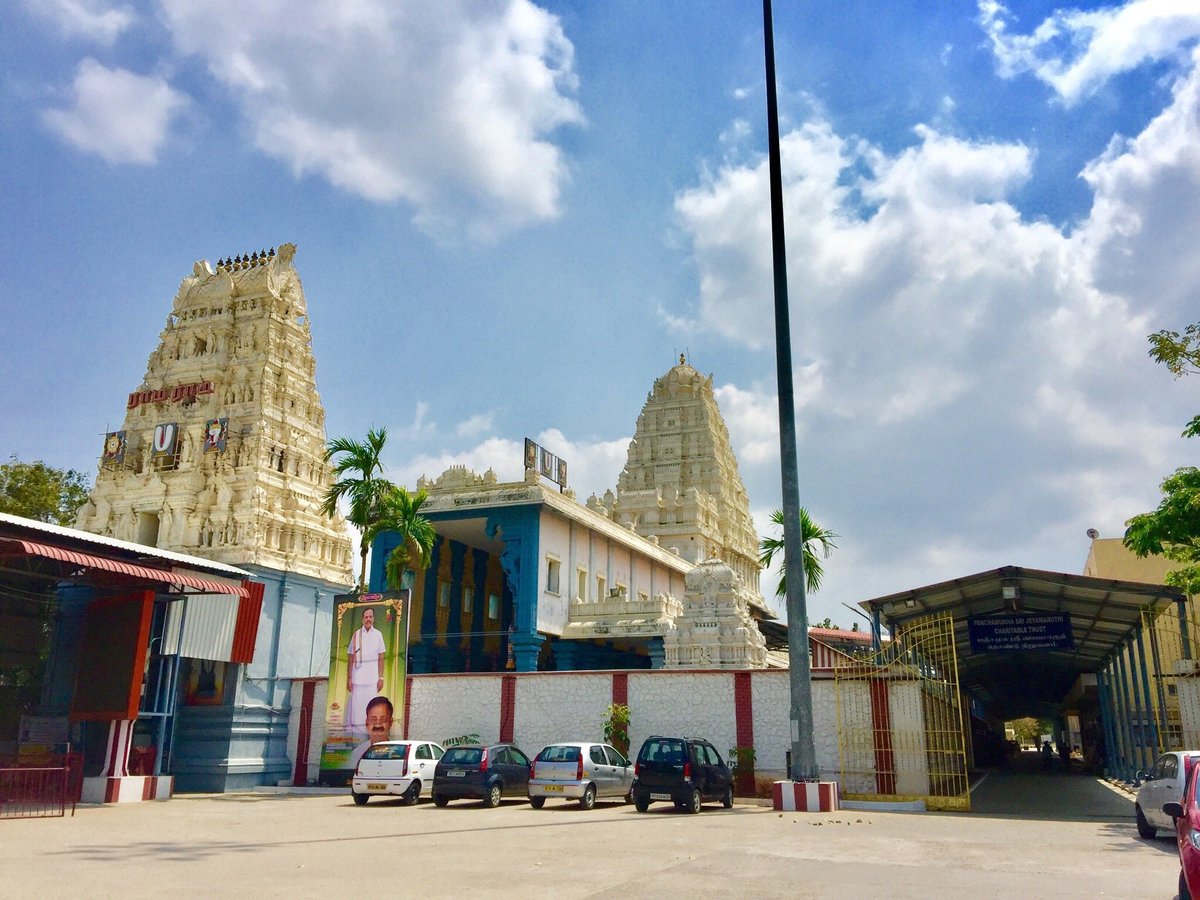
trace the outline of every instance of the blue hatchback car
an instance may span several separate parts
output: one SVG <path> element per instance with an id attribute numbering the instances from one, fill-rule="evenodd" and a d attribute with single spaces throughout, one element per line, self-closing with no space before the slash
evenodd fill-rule
<path id="1" fill-rule="evenodd" d="M 478 799 L 488 808 L 497 807 L 503 797 L 526 798 L 531 766 L 529 758 L 515 745 L 503 743 L 488 745 L 462 745 L 449 748 L 438 762 L 432 787 L 432 799 L 437 807 L 444 807 L 452 799 Z"/>

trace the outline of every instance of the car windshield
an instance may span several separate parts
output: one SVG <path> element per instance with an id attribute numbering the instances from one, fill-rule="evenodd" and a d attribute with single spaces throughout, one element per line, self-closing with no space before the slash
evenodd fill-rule
<path id="1" fill-rule="evenodd" d="M 476 765 L 480 763 L 482 751 L 481 748 L 475 748 L 459 747 L 448 749 L 442 758 L 443 763 L 455 765 Z"/>
<path id="2" fill-rule="evenodd" d="M 577 762 L 580 758 L 580 748 L 575 746 L 553 745 L 545 748 L 540 752 L 536 758 L 538 762 Z"/>
<path id="3" fill-rule="evenodd" d="M 672 765 L 682 765 L 685 761 L 684 747 L 681 741 L 670 739 L 659 739 L 657 740 L 648 740 L 641 750 L 640 759 L 645 762 Z"/>
<path id="4" fill-rule="evenodd" d="M 368 749 L 364 754 L 363 758 L 373 760 L 386 760 L 405 759 L 407 754 L 408 745 L 376 744 Z"/>

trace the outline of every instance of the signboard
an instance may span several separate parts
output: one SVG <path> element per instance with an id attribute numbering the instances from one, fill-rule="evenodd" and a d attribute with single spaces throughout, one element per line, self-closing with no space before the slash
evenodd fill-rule
<path id="1" fill-rule="evenodd" d="M 152 441 L 152 455 L 155 459 L 174 457 L 177 451 L 178 431 L 177 423 L 162 423 L 155 426 Z"/>
<path id="2" fill-rule="evenodd" d="M 334 785 L 347 783 L 363 753 L 372 743 L 402 737 L 408 632 L 407 625 L 410 590 L 337 595 L 335 601 L 326 710 L 326 738 L 321 757 L 321 783 Z"/>
<path id="3" fill-rule="evenodd" d="M 223 453 L 226 449 L 228 429 L 228 418 L 215 418 L 207 421 L 205 426 L 203 450 L 205 453 L 212 451 Z"/>
<path id="4" fill-rule="evenodd" d="M 968 626 L 972 651 L 980 652 L 1013 652 L 1059 650 L 1073 650 L 1074 646 L 1070 617 L 1067 613 L 1032 613 L 982 618 L 968 618 Z"/>
<path id="5" fill-rule="evenodd" d="M 567 462 L 541 447 L 526 437 L 524 444 L 524 461 L 526 470 L 536 470 L 543 476 L 557 483 L 561 490 L 565 490 L 567 483 Z"/>
<path id="6" fill-rule="evenodd" d="M 216 390 L 212 381 L 204 381 L 183 385 L 178 385 L 167 388 L 135 391 L 128 395 L 127 409 L 132 410 L 145 403 L 182 402 L 192 400 L 201 395 L 213 394 Z"/>
<path id="7" fill-rule="evenodd" d="M 126 431 L 117 431 L 107 433 L 105 437 L 102 461 L 108 463 L 119 464 L 123 462 L 126 448 Z"/>

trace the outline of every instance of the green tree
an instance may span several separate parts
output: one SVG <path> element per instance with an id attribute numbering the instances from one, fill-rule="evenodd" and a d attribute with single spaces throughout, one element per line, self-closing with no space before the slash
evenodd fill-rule
<path id="1" fill-rule="evenodd" d="M 1139 556 L 1161 555 L 1181 565 L 1166 576 L 1166 582 L 1192 595 L 1200 594 L 1200 470 L 1193 466 L 1179 468 L 1161 483 L 1162 500 L 1155 510 L 1137 515 L 1128 520 L 1123 542 L 1125 546 Z M 1187 327 L 1183 334 L 1163 330 L 1148 337 L 1151 347 L 1150 356 L 1167 367 L 1177 378 L 1190 374 L 1200 374 L 1200 322 Z M 1181 436 L 1188 438 L 1200 436 L 1200 415 L 1196 415 L 1185 428 Z"/>
<path id="2" fill-rule="evenodd" d="M 0 464 L 0 512 L 65 526 L 73 526 L 77 510 L 87 501 L 90 488 L 86 476 L 73 469 L 65 470 L 53 468 L 40 461 L 25 464 L 12 454 L 8 463 Z"/>
<path id="3" fill-rule="evenodd" d="M 403 487 L 396 487 L 393 492 L 385 496 L 381 516 L 364 531 L 363 540 L 368 547 L 381 533 L 394 532 L 399 536 L 400 542 L 389 555 L 384 566 L 388 586 L 394 590 L 403 587 L 403 575 L 408 568 L 426 568 L 430 565 L 433 548 L 437 540 L 437 533 L 432 523 L 419 511 L 428 497 L 423 489 L 412 495 Z"/>
<path id="4" fill-rule="evenodd" d="M 1050 720 L 1040 719 L 1032 717 L 1026 717 L 1008 722 L 1013 729 L 1015 737 L 1021 745 L 1027 745 L 1040 746 L 1044 734 L 1053 733 L 1053 724 Z"/>
<path id="5" fill-rule="evenodd" d="M 361 563 L 359 584 L 361 588 L 366 588 L 367 560 L 370 544 L 367 532 L 383 517 L 388 499 L 399 489 L 383 476 L 382 452 L 386 442 L 386 428 L 368 429 L 366 440 L 361 442 L 342 437 L 330 440 L 325 449 L 325 462 L 333 462 L 333 472 L 337 479 L 326 492 L 321 508 L 322 513 L 331 518 L 337 514 L 341 503 L 344 499 L 348 506 L 347 519 L 361 534 Z"/>
<path id="6" fill-rule="evenodd" d="M 821 559 L 827 559 L 836 547 L 835 539 L 840 536 L 821 526 L 812 519 L 806 508 L 800 507 L 801 538 L 803 549 L 803 568 L 806 590 L 811 593 L 819 590 L 824 573 Z M 769 567 L 777 553 L 784 555 L 784 538 L 765 537 L 760 540 L 760 563 L 765 567 Z M 781 598 L 786 595 L 786 565 L 780 575 L 775 594 Z M 780 527 L 784 526 L 784 515 L 782 509 L 775 509 L 771 515 L 772 523 Z"/>

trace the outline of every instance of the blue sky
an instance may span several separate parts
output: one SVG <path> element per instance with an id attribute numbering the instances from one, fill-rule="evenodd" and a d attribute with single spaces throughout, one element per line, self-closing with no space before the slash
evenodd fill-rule
<path id="1" fill-rule="evenodd" d="M 779 499 L 760 8 L 756 2 L 390 2 L 123 3 L 104 0 L 6 0 L 0 37 L 0 289 L 6 349 L 0 360 L 0 453 L 94 472 L 103 433 L 121 422 L 126 394 L 138 386 L 178 285 L 193 263 L 293 241 L 308 301 L 329 434 L 361 436 L 372 424 L 390 427 L 389 474 L 408 483 L 459 462 L 518 478 L 521 440 L 530 435 L 569 461 L 579 499 L 614 485 L 647 390 L 682 351 L 713 377 L 760 528 Z M 1117 537 L 1127 517 L 1155 505 L 1160 478 L 1196 454 L 1178 435 L 1197 407 L 1197 384 L 1174 380 L 1147 358 L 1145 334 L 1197 320 L 1200 277 L 1200 6 L 1180 0 L 1087 4 L 817 0 L 775 5 L 803 504 L 841 536 L 823 590 L 809 600 L 812 617 L 851 621 L 842 604 L 1008 564 L 1081 572 L 1090 528 Z"/>

